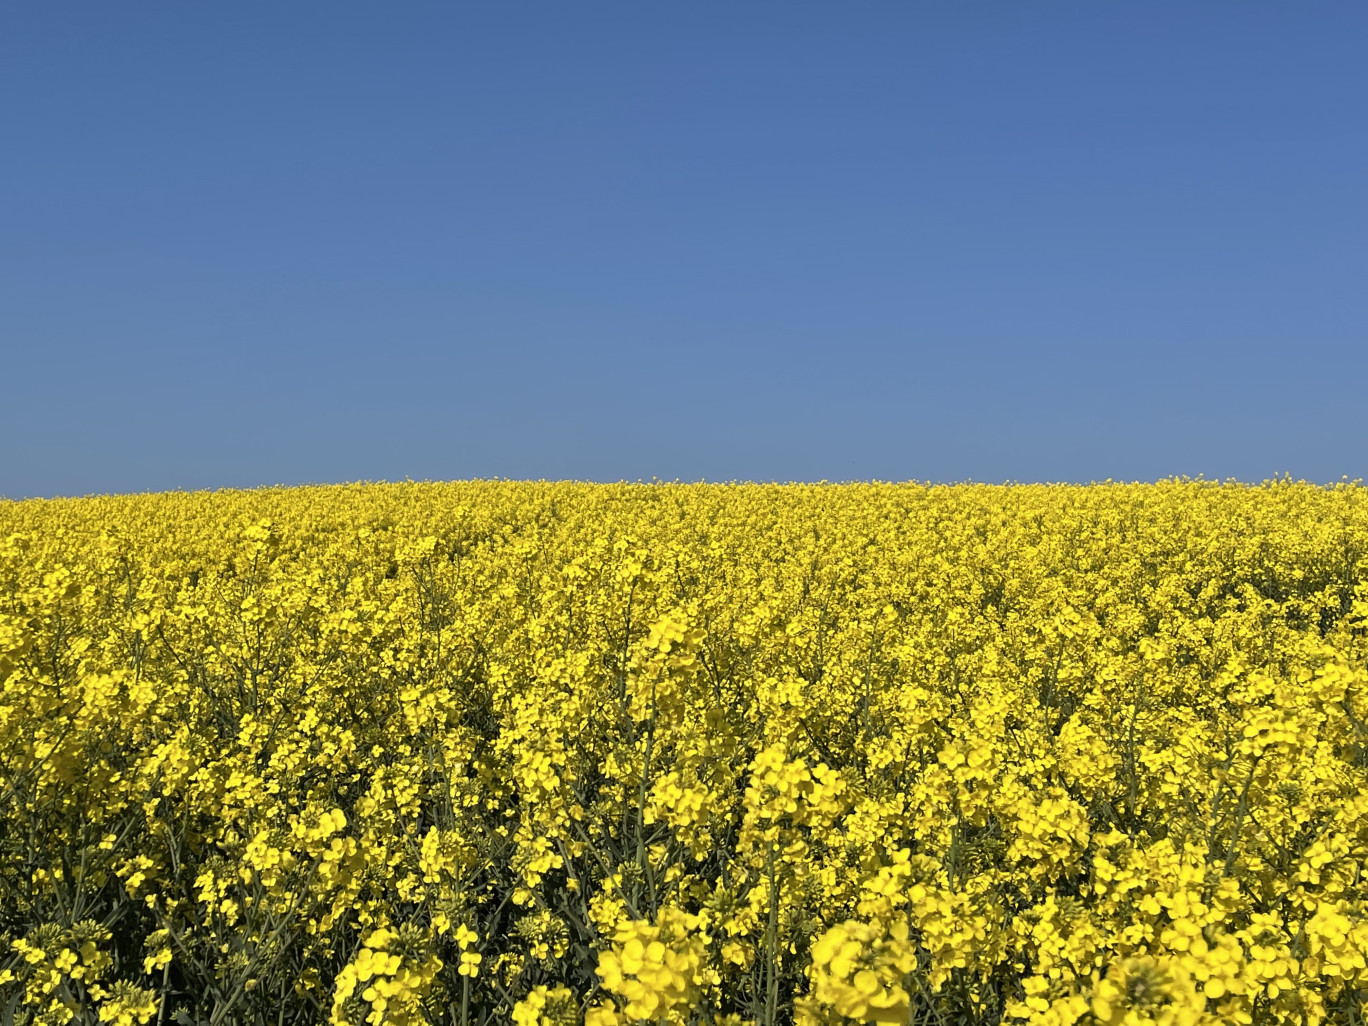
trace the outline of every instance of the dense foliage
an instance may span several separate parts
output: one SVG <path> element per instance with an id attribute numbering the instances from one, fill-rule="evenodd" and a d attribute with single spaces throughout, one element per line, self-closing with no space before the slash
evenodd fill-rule
<path id="1" fill-rule="evenodd" d="M 1080 487 L 726 486 L 522 484 L 378 485 L 0 503 L 0 1021 L 11 1022 L 416 1024 L 558 1026 L 892 1023 L 1168 1024 L 1361 1023 L 1368 989 L 1368 724 L 1368 490 L 1281 482 L 1252 487 L 1194 482 Z"/>

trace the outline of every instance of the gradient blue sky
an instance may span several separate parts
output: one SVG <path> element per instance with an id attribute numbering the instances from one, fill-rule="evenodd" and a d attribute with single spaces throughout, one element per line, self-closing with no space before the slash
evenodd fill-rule
<path id="1" fill-rule="evenodd" d="M 0 491 L 13 496 L 413 477 L 1037 480 L 1368 475 L 1368 4 L 1356 3 L 785 3 L 10 3 L 0 11 Z"/>

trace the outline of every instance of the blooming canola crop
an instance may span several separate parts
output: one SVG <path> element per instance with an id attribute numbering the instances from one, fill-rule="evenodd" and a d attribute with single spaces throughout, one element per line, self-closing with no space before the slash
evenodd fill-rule
<path id="1" fill-rule="evenodd" d="M 1278 481 L 1255 487 L 1190 481 L 1086 486 L 399 484 L 0 502 L 0 1022 L 517 1026 L 824 1026 L 858 1022 L 1117 1026 L 1363 1023 L 1368 992 L 1368 490 Z"/>

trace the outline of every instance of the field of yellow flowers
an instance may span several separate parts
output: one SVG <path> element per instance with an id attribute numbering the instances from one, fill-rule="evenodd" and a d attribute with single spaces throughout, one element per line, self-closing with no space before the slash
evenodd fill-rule
<path id="1" fill-rule="evenodd" d="M 812 1026 L 863 1022 L 1067 1026 L 1363 1023 L 1368 988 L 1368 489 L 1277 481 L 1256 487 L 1191 481 L 1091 486 L 400 484 L 0 502 L 0 1023 L 622 1026 Z"/>

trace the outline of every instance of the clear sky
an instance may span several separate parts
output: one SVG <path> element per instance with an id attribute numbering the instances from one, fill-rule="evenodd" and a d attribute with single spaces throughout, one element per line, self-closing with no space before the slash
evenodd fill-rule
<path id="1" fill-rule="evenodd" d="M 0 495 L 32 495 L 401 478 L 1052 480 L 1368 476 L 1368 11 L 1366 3 L 483 3 L 12 3 L 0 8 Z"/>

